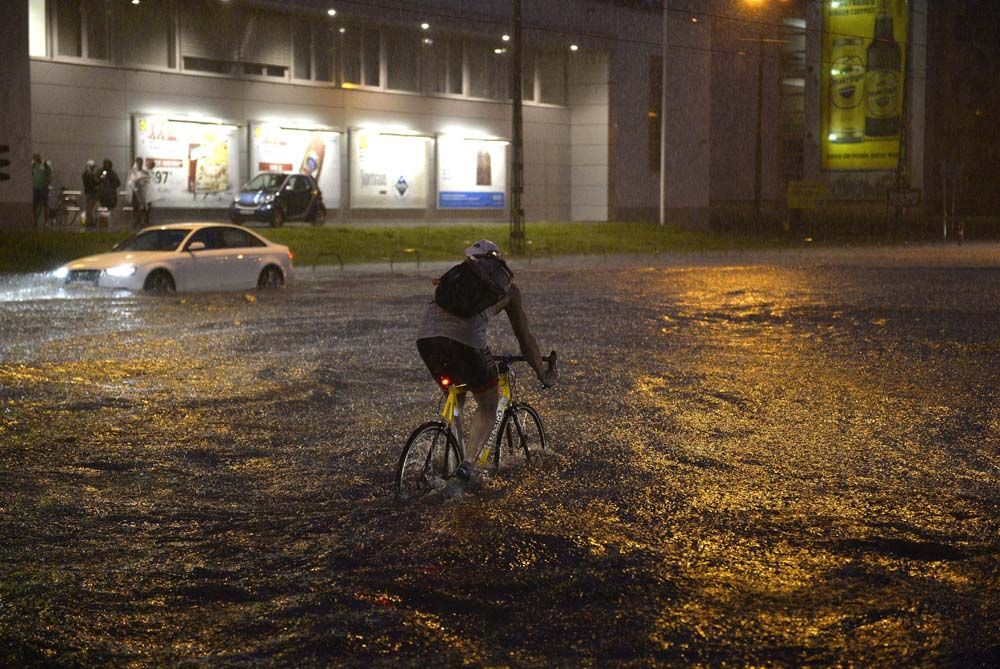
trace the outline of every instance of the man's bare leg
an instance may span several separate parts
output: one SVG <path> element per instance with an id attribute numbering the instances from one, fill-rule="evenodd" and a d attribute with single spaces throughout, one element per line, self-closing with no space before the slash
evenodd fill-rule
<path id="1" fill-rule="evenodd" d="M 474 394 L 478 406 L 472 418 L 468 447 L 465 452 L 465 461 L 474 464 L 478 459 L 479 454 L 485 444 L 495 420 L 499 397 L 499 387 L 495 385 L 489 388 Z"/>

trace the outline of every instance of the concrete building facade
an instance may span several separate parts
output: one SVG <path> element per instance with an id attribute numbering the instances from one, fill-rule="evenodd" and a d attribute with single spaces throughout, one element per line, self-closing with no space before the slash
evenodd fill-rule
<path id="1" fill-rule="evenodd" d="M 238 173 L 228 177 L 235 187 L 257 171 L 250 161 L 253 128 L 263 122 L 339 132 L 340 199 L 330 211 L 333 220 L 506 221 L 507 206 L 453 208 L 440 207 L 441 153 L 432 147 L 427 160 L 428 196 L 420 207 L 362 207 L 352 200 L 352 136 L 365 128 L 427 137 L 434 147 L 445 133 L 509 142 L 511 135 L 511 105 L 508 94 L 512 5 L 481 0 L 377 1 L 140 0 L 14 0 L 13 20 L 4 26 L 2 91 L 5 102 L 0 143 L 12 143 L 15 167 L 37 150 L 54 164 L 55 184 L 77 189 L 84 161 L 110 158 L 123 173 L 137 153 L 137 123 L 151 115 L 235 127 Z M 656 220 L 660 201 L 660 129 L 665 112 L 666 177 L 663 181 L 669 222 L 702 229 L 733 212 L 782 210 L 788 181 L 806 179 L 834 182 L 845 176 L 822 171 L 819 160 L 823 6 L 819 0 L 750 3 L 715 0 L 670 0 L 666 16 L 668 96 L 662 112 L 663 0 L 551 0 L 524 4 L 524 208 L 528 220 Z M 23 224 L 30 193 L 22 177 L 0 184 L 2 224 Z M 920 188 L 923 111 L 922 90 L 911 96 L 910 180 Z M 847 178 L 871 183 L 875 174 L 851 174 Z M 183 207 L 174 207 L 177 217 L 195 215 Z M 914 17 L 927 0 L 913 0 Z"/>

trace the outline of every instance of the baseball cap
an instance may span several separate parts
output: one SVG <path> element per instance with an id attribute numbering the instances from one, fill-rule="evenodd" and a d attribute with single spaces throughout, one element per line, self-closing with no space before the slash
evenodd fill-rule
<path id="1" fill-rule="evenodd" d="M 496 244 L 488 240 L 482 239 L 477 241 L 465 249 L 465 255 L 472 257 L 495 254 L 499 257 L 501 254 L 500 249 Z"/>

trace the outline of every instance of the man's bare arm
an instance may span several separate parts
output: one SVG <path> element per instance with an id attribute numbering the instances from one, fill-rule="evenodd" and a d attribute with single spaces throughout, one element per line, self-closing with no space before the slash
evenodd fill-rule
<path id="1" fill-rule="evenodd" d="M 539 379 L 545 380 L 547 370 L 542 359 L 542 355 L 537 342 L 530 329 L 527 316 L 523 307 L 522 298 L 519 288 L 514 284 L 505 298 L 498 304 L 498 311 L 502 310 L 506 313 L 523 354 Z"/>

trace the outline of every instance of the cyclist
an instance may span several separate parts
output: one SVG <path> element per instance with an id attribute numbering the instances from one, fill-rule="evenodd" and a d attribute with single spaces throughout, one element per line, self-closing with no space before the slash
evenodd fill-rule
<path id="1" fill-rule="evenodd" d="M 510 280 L 503 288 L 505 293 L 499 300 L 476 313 L 464 317 L 448 311 L 435 300 L 428 304 L 418 333 L 417 348 L 430 373 L 443 390 L 450 384 L 465 384 L 474 396 L 478 407 L 473 416 L 465 462 L 460 465 L 457 474 L 467 481 L 474 476 L 477 456 L 484 445 L 494 422 L 499 399 L 498 372 L 487 343 L 487 323 L 494 315 L 505 312 L 524 356 L 543 384 L 552 386 L 559 377 L 554 369 L 547 369 L 537 342 L 531 331 L 523 305 L 522 294 L 501 260 L 499 246 L 488 240 L 479 240 L 465 250 L 466 257 L 476 260 L 484 259 L 502 264 Z M 451 271 L 437 281 L 448 280 Z M 457 426 L 461 434 L 461 422 Z"/>

